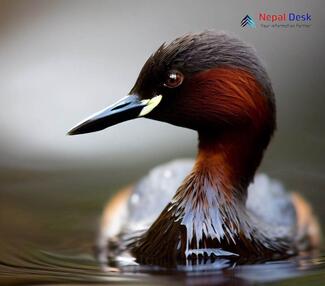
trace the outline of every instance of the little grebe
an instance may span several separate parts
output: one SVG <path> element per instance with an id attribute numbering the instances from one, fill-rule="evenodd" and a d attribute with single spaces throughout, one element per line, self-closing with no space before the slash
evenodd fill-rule
<path id="1" fill-rule="evenodd" d="M 129 96 L 88 118 L 70 131 L 70 135 L 93 132 L 133 118 L 144 117 L 196 130 L 199 138 L 199 149 L 196 161 L 180 160 L 157 167 L 137 184 L 117 194 L 105 209 L 101 230 L 100 245 L 107 247 L 118 238 L 121 242 L 119 248 L 128 249 L 138 262 L 158 264 L 164 261 L 181 261 L 222 256 L 240 257 L 241 261 L 275 259 L 295 254 L 299 250 L 316 246 L 319 242 L 319 230 L 317 222 L 309 206 L 299 195 L 286 193 L 280 184 L 264 175 L 254 175 L 276 127 L 276 113 L 274 93 L 269 78 L 254 49 L 234 37 L 209 31 L 180 37 L 169 44 L 163 44 L 146 62 Z"/>

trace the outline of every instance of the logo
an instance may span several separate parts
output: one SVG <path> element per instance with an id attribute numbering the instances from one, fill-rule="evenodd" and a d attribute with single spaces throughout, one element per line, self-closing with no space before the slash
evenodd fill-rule
<path id="1" fill-rule="evenodd" d="M 255 28 L 256 27 L 254 19 L 251 16 L 247 15 L 241 20 L 241 25 L 242 27 L 246 27 L 247 26 L 251 28 Z"/>
<path id="2" fill-rule="evenodd" d="M 278 28 L 284 29 L 289 28 L 298 28 L 296 29 L 304 28 L 308 28 L 312 26 L 312 15 L 308 12 L 303 13 L 289 12 L 279 11 L 278 13 L 274 13 L 260 12 L 254 15 L 254 18 L 248 14 L 240 21 L 241 27 L 256 28 L 257 26 L 261 28 L 271 28 L 269 29 Z"/>

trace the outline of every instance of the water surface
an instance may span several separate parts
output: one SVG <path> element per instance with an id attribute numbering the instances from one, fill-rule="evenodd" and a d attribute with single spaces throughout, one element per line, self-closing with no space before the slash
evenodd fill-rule
<path id="1" fill-rule="evenodd" d="M 104 269 L 99 265 L 94 256 L 94 243 L 96 236 L 98 223 L 104 204 L 117 189 L 125 184 L 122 176 L 129 170 L 110 169 L 106 168 L 97 170 L 41 171 L 6 169 L 0 170 L 1 189 L 0 194 L 0 285 L 62 284 L 66 285 L 92 283 L 117 285 L 227 285 L 231 284 L 240 285 L 325 285 L 325 252 L 321 250 L 302 254 L 286 260 L 269 262 L 261 264 L 237 266 L 221 259 L 208 267 L 191 266 L 174 269 L 161 269 L 150 267 L 126 267 L 121 270 L 113 267 Z M 325 183 L 322 179 L 294 174 L 277 173 L 276 177 L 284 181 L 290 186 L 299 187 L 313 205 L 320 219 L 324 217 L 325 212 L 322 206 L 322 193 Z M 139 175 L 134 172 L 127 178 L 131 181 Z"/>

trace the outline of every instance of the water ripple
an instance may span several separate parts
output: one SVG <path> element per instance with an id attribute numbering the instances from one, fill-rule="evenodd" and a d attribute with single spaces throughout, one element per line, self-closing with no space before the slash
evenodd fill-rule
<path id="1" fill-rule="evenodd" d="M 238 285 L 250 285 L 256 283 L 264 283 L 282 281 L 288 279 L 295 279 L 296 285 L 306 285 L 302 283 L 308 278 L 308 285 L 313 285 L 313 278 L 318 282 L 325 277 L 325 256 L 318 253 L 305 253 L 287 260 L 270 262 L 262 264 L 235 266 L 229 267 L 226 261 L 217 261 L 206 266 L 202 265 L 190 265 L 167 270 L 161 268 L 146 266 L 126 266 L 121 269 L 107 267 L 104 272 L 91 254 L 70 254 L 37 249 L 30 247 L 7 247 L 1 247 L 0 274 L 0 285 L 52 284 L 105 284 L 158 285 L 171 285 L 178 283 L 189 285 L 202 285 L 202 283 L 209 285 L 224 285 L 223 283 L 234 282 Z"/>

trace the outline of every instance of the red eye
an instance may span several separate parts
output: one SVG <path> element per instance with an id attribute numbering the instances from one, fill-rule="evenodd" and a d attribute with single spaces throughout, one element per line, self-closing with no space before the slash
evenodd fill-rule
<path id="1" fill-rule="evenodd" d="M 164 82 L 164 86 L 170 88 L 175 88 L 181 85 L 183 81 L 184 77 L 182 73 L 178 71 L 172 70 L 174 71 L 169 71 L 166 81 Z"/>

